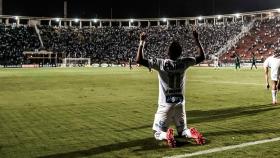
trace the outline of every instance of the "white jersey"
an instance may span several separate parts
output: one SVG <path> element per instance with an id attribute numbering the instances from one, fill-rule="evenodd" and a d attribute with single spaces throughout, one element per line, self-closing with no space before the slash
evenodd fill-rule
<path id="1" fill-rule="evenodd" d="M 218 67 L 218 57 L 214 57 L 214 66 L 217 67 Z"/>
<path id="2" fill-rule="evenodd" d="M 174 104 L 185 104 L 185 91 L 184 93 L 185 85 L 185 71 L 188 67 L 196 64 L 196 59 L 194 58 L 182 58 L 184 59 L 179 59 L 175 61 L 168 59 L 148 59 L 149 67 L 154 69 L 158 71 L 159 85 L 159 94 L 158 103 L 159 105 Z"/>
<path id="3" fill-rule="evenodd" d="M 267 58 L 264 63 L 263 65 L 266 69 L 266 67 L 271 68 L 271 80 L 276 81 L 279 79 L 280 65 L 280 58 L 277 58 L 273 56 L 271 56 Z"/>

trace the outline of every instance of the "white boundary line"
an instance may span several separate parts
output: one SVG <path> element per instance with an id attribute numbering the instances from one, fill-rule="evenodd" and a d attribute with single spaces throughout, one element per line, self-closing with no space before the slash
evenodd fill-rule
<path id="1" fill-rule="evenodd" d="M 207 150 L 199 151 L 197 152 L 184 154 L 180 155 L 176 155 L 168 157 L 163 157 L 166 158 L 182 158 L 195 156 L 199 155 L 203 155 L 212 153 L 224 151 L 234 149 L 241 148 L 254 145 L 262 144 L 272 142 L 280 141 L 280 137 L 277 137 L 277 138 L 261 140 L 259 141 L 250 142 L 237 145 L 227 146 L 225 147 L 215 148 Z"/>

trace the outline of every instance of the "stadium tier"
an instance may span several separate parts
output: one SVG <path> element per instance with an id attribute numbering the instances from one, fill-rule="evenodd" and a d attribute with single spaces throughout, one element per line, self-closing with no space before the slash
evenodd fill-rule
<path id="1" fill-rule="evenodd" d="M 41 49 L 61 54 L 61 57 L 76 58 L 91 58 L 93 63 L 101 63 L 99 62 L 113 63 L 126 62 L 130 57 L 135 58 L 136 53 L 138 46 L 138 40 L 140 32 L 145 32 L 149 35 L 145 53 L 146 58 L 153 57 L 164 57 L 166 53 L 169 43 L 173 40 L 179 40 L 184 47 L 184 56 L 192 55 L 196 48 L 192 46 L 194 45 L 192 35 L 192 25 L 182 26 L 158 26 L 142 28 L 138 27 L 113 27 L 91 28 L 62 27 L 44 26 L 38 26 L 39 34 L 42 40 L 43 46 L 40 45 L 40 41 L 34 27 L 23 26 L 15 27 L 5 25 L 1 25 L 1 40 L 2 44 L 1 51 L 1 63 L 4 64 L 32 64 L 29 62 L 37 62 L 35 61 L 26 60 L 22 52 Z M 241 32 L 242 24 L 238 22 L 236 23 L 218 25 L 208 24 L 200 25 L 197 29 L 202 34 L 201 39 L 205 49 L 206 49 L 209 55 L 217 51 L 229 40 Z"/>
<path id="2" fill-rule="evenodd" d="M 77 26 L 67 26 L 35 25 L 0 24 L 0 64 L 5 66 L 12 65 L 32 64 L 53 65 L 61 64 L 65 58 L 90 58 L 92 64 L 97 63 L 112 63 L 117 64 L 126 63 L 130 58 L 135 59 L 136 53 L 138 46 L 140 32 L 146 32 L 148 35 L 148 42 L 145 49 L 145 58 L 159 57 L 164 58 L 169 44 L 173 40 L 178 40 L 183 46 L 184 57 L 191 55 L 196 51 L 192 35 L 192 29 L 195 27 L 201 35 L 200 39 L 205 50 L 208 61 L 215 56 L 219 56 L 222 62 L 232 62 L 233 53 L 238 53 L 244 61 L 251 59 L 250 53 L 253 52 L 257 54 L 257 59 L 260 60 L 272 53 L 278 47 L 280 39 L 276 36 L 279 32 L 279 18 L 277 14 L 259 18 L 250 14 L 250 18 L 245 18 L 241 20 L 214 20 L 214 22 L 204 21 L 202 24 L 197 21 L 193 24 L 175 25 L 159 25 L 146 27 L 138 26 L 104 26 L 100 27 L 90 26 L 81 27 Z M 52 52 L 47 55 L 35 54 L 37 53 L 27 55 L 22 52 L 27 51 L 31 51 L 38 52 L 42 50 Z"/>
<path id="3" fill-rule="evenodd" d="M 254 53 L 258 61 L 263 62 L 265 58 L 266 58 L 271 55 L 280 48 L 280 36 L 279 38 L 280 30 L 280 17 L 271 17 L 271 18 L 260 21 L 260 20 L 255 21 L 254 25 L 250 31 L 246 33 L 246 35 L 241 39 L 239 41 L 235 46 L 221 56 L 221 60 L 225 62 L 227 61 L 231 62 L 233 60 L 232 56 L 234 56 L 234 52 L 235 53 L 239 54 L 244 61 L 250 61 L 252 57 L 252 53 Z"/>

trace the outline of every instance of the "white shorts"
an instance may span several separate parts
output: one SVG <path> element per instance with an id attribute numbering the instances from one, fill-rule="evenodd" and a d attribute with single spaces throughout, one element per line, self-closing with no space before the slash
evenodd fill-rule
<path id="1" fill-rule="evenodd" d="M 214 64 L 215 67 L 218 67 L 218 61 L 215 61 Z"/>
<path id="2" fill-rule="evenodd" d="M 181 104 L 168 104 L 166 105 L 159 105 L 157 111 L 155 115 L 153 126 L 153 130 L 156 131 L 161 131 L 166 132 L 172 122 L 173 123 L 176 125 L 178 133 L 186 129 L 186 120 L 185 105 Z"/>
<path id="3" fill-rule="evenodd" d="M 279 77 L 279 71 L 277 70 L 271 69 L 271 80 L 274 81 L 278 81 Z"/>

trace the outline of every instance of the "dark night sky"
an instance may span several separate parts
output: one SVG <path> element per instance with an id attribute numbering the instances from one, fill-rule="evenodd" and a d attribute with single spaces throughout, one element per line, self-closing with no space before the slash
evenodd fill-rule
<path id="1" fill-rule="evenodd" d="M 178 17 L 191 16 L 208 15 L 232 13 L 247 11 L 252 11 L 268 9 L 280 8 L 280 0 L 136 0 L 124 0 L 120 1 L 114 0 L 103 0 L 99 1 L 89 0 L 68 0 L 68 17 L 91 18 L 110 18 L 112 7 L 113 13 L 113 18 L 132 18 L 167 17 Z M 9 15 L 36 16 L 59 17 L 63 17 L 63 0 L 3 0 L 4 14 Z"/>

